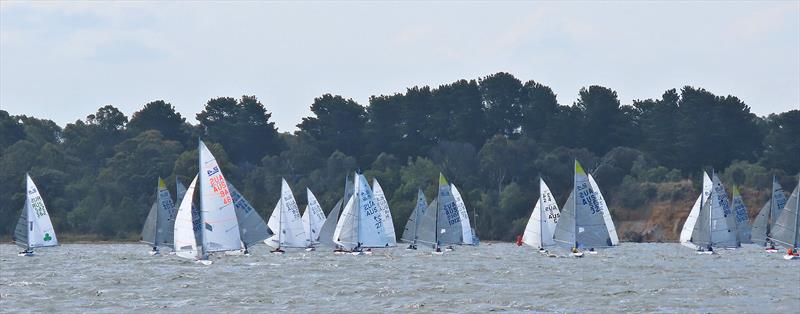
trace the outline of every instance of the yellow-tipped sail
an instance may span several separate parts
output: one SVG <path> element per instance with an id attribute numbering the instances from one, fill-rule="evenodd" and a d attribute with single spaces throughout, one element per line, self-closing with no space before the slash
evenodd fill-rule
<path id="1" fill-rule="evenodd" d="M 163 179 L 159 177 L 158 182 L 158 187 L 159 189 L 163 189 L 166 188 L 166 185 Z"/>
<path id="2" fill-rule="evenodd" d="M 583 175 L 585 175 L 585 172 L 583 168 L 580 163 L 576 160 L 575 161 L 575 170 L 576 174 Z"/>
<path id="3" fill-rule="evenodd" d="M 448 185 L 448 183 L 446 179 L 443 175 L 444 174 L 440 173 L 439 182 L 439 186 L 444 186 Z"/>

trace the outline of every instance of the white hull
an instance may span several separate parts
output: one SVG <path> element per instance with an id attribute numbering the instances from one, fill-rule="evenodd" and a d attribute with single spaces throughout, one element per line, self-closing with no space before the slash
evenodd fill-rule
<path id="1" fill-rule="evenodd" d="M 22 257 L 30 257 L 34 256 L 34 252 L 21 252 L 17 254 L 19 255 L 17 256 Z"/>
<path id="2" fill-rule="evenodd" d="M 435 251 L 433 252 L 432 253 L 432 254 L 437 255 L 443 255 L 444 252 L 442 251 Z"/>
<path id="3" fill-rule="evenodd" d="M 315 248 L 313 247 L 308 247 L 310 248 L 306 248 L 305 251 L 310 252 L 315 251 Z"/>
<path id="4" fill-rule="evenodd" d="M 206 265 L 207 266 L 212 264 L 214 262 L 210 260 L 196 260 L 195 263 L 198 264 Z"/>
<path id="5" fill-rule="evenodd" d="M 159 253 L 158 251 L 154 251 L 152 250 L 147 253 L 151 256 L 158 255 Z"/>
<path id="6" fill-rule="evenodd" d="M 800 260 L 800 255 L 785 255 L 782 257 L 786 260 Z"/>
<path id="7" fill-rule="evenodd" d="M 711 255 L 716 254 L 712 251 L 697 251 L 696 254 L 701 255 Z"/>
<path id="8" fill-rule="evenodd" d="M 584 253 L 582 252 L 576 252 L 578 253 L 573 253 L 571 254 L 575 257 L 578 257 L 579 258 L 584 256 Z"/>
<path id="9" fill-rule="evenodd" d="M 765 249 L 765 252 L 768 253 L 776 253 L 779 251 L 776 249 Z"/>

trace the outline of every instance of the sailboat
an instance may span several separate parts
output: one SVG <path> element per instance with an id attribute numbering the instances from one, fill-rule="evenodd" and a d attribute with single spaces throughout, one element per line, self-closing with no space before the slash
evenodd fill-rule
<path id="1" fill-rule="evenodd" d="M 242 247 L 242 241 L 233 198 L 227 183 L 216 159 L 203 142 L 199 141 L 198 149 L 199 153 L 199 185 L 200 201 L 199 212 L 201 220 L 201 231 L 202 249 L 198 250 L 198 244 L 195 240 L 193 224 L 191 234 L 188 227 L 192 221 L 191 217 L 192 201 L 194 193 L 195 183 L 191 184 L 182 200 L 179 212 L 183 211 L 182 216 L 183 221 L 180 225 L 180 236 L 183 253 L 179 254 L 177 241 L 179 237 L 176 233 L 176 255 L 187 258 L 197 259 L 207 263 L 209 253 L 218 252 L 239 251 Z"/>
<path id="2" fill-rule="evenodd" d="M 705 199 L 705 194 L 701 194 L 700 205 L 700 209 L 689 240 L 697 249 L 697 254 L 714 254 L 713 248 L 717 247 L 728 248 L 734 248 L 739 247 L 735 225 L 736 223 L 727 201 L 727 197 L 720 181 L 716 174 L 712 174 L 712 189 L 708 199 Z"/>
<path id="3" fill-rule="evenodd" d="M 749 225 L 749 218 L 747 209 L 743 201 L 743 199 L 737 186 L 733 185 L 732 200 L 731 202 L 734 215 L 736 222 L 737 236 L 737 240 L 741 243 L 752 243 L 751 238 L 751 228 Z"/>
<path id="4" fill-rule="evenodd" d="M 561 213 L 554 232 L 554 241 L 562 246 L 571 248 L 573 256 L 582 257 L 581 249 L 588 248 L 590 252 L 597 248 L 613 246 L 611 240 L 599 202 L 586 173 L 579 162 L 575 159 L 574 182 L 573 188 Z"/>
<path id="5" fill-rule="evenodd" d="M 460 220 L 462 225 L 462 245 L 477 245 L 478 243 L 477 239 L 474 236 L 474 230 L 471 225 L 468 212 L 462 197 L 459 191 L 454 184 L 450 183 L 450 187 L 452 195 L 455 200 L 459 213 Z"/>
<path id="6" fill-rule="evenodd" d="M 418 195 L 416 205 L 411 214 L 407 222 L 400 240 L 409 243 L 408 250 L 416 250 L 417 248 L 418 233 L 420 218 L 425 215 L 427 207 L 427 201 L 422 189 L 418 189 Z"/>
<path id="7" fill-rule="evenodd" d="M 798 255 L 798 246 L 800 246 L 800 203 L 798 199 L 800 196 L 800 176 L 799 174 L 797 184 L 779 217 L 776 219 L 770 239 L 788 249 L 791 253 L 784 255 L 784 259 L 791 260 L 795 260 L 800 259 L 800 255 Z"/>
<path id="8" fill-rule="evenodd" d="M 303 214 L 302 219 L 304 229 L 308 244 L 307 251 L 313 251 L 316 244 L 319 243 L 320 231 L 326 220 L 326 217 L 317 199 L 310 189 L 306 188 L 307 200 L 307 205 Z"/>
<path id="9" fill-rule="evenodd" d="M 199 231 L 200 235 L 196 235 L 195 222 L 197 219 L 193 213 L 193 199 L 198 177 L 197 175 L 191 182 L 188 190 L 182 196 L 178 211 L 176 215 L 174 226 L 174 245 L 175 255 L 183 258 L 192 259 L 204 265 L 209 265 L 213 263 L 203 251 L 202 242 L 202 231 Z"/>
<path id="10" fill-rule="evenodd" d="M 440 172 L 437 197 L 430 203 L 422 216 L 418 225 L 417 238 L 418 243 L 431 245 L 434 249 L 434 254 L 440 255 L 445 251 L 452 250 L 452 245 L 463 244 L 463 226 L 461 222 L 459 210 L 449 184 L 444 176 Z M 442 246 L 446 246 L 443 250 Z"/>
<path id="11" fill-rule="evenodd" d="M 599 188 L 592 175 L 588 173 L 589 182 L 593 191 L 594 192 L 603 215 L 603 217 L 609 236 L 611 240 L 611 245 L 615 246 L 619 245 L 619 240 L 613 220 L 611 216 L 610 211 L 604 198 Z M 590 251 L 590 253 L 596 253 L 596 251 Z"/>
<path id="12" fill-rule="evenodd" d="M 707 173 L 703 172 L 703 184 L 701 194 L 697 198 L 684 224 L 679 237 L 679 242 L 683 245 L 694 249 L 698 249 L 698 246 L 691 242 L 692 234 L 696 225 L 700 210 L 704 202 L 707 202 L 710 198 L 713 184 Z"/>
<path id="13" fill-rule="evenodd" d="M 229 181 L 228 185 L 233 202 L 239 229 L 240 238 L 241 238 L 242 253 L 246 255 L 249 254 L 248 248 L 264 241 L 273 235 L 267 225 L 251 204 L 245 198 Z"/>
<path id="14" fill-rule="evenodd" d="M 348 199 L 337 225 L 333 236 L 334 242 L 344 250 L 348 251 L 356 255 L 364 254 L 363 248 L 389 247 L 390 238 L 384 234 L 385 230 L 384 226 L 383 215 L 374 201 L 374 197 L 365 177 L 356 173 L 354 180 L 354 194 Z"/>
<path id="15" fill-rule="evenodd" d="M 22 256 L 34 256 L 34 248 L 45 247 L 50 247 L 59 245 L 48 212 L 38 189 L 29 174 L 26 173 L 26 199 L 19 218 L 13 237 L 14 243 L 25 249 L 17 255 Z"/>
<path id="16" fill-rule="evenodd" d="M 771 234 L 771 227 L 772 227 L 782 211 L 786 203 L 786 198 L 783 189 L 774 176 L 773 175 L 772 190 L 770 198 L 764 205 L 756 217 L 752 225 L 751 234 L 751 242 L 764 246 L 767 252 L 773 253 L 778 252 L 773 243 L 769 238 Z"/>
<path id="17" fill-rule="evenodd" d="M 544 181 L 540 178 L 539 183 L 540 190 L 538 199 L 527 224 L 522 238 L 522 242 L 528 245 L 539 249 L 540 253 L 555 257 L 549 253 L 546 248 L 556 245 L 553 237 L 560 213 L 558 206 L 549 188 Z"/>
<path id="18" fill-rule="evenodd" d="M 162 178 L 158 178 L 158 185 L 156 189 L 156 199 L 152 205 L 144 224 L 141 235 L 141 241 L 151 245 L 153 249 L 148 253 L 151 255 L 158 255 L 160 247 L 166 247 L 173 248 L 173 236 L 174 222 L 176 211 L 175 205 L 172 200 L 169 192 Z"/>
<path id="19" fill-rule="evenodd" d="M 285 253 L 282 248 L 305 248 L 309 246 L 304 229 L 302 218 L 300 214 L 299 209 L 289 186 L 285 179 L 282 179 L 281 186 L 281 196 L 272 212 L 268 222 L 268 226 L 275 234 L 267 240 L 267 244 L 275 249 L 270 253 L 281 254 Z"/>
<path id="20" fill-rule="evenodd" d="M 384 233 L 387 237 L 389 241 L 389 246 L 396 246 L 396 234 L 390 209 L 386 198 L 381 186 L 376 178 L 373 178 L 373 184 L 372 188 L 376 203 L 379 209 L 383 216 Z"/>
<path id="21" fill-rule="evenodd" d="M 353 194 L 354 190 L 353 182 L 347 174 L 345 182 L 345 186 L 343 196 L 330 211 L 324 223 L 320 229 L 319 238 L 320 245 L 331 247 L 336 247 L 335 252 L 340 253 L 345 253 L 343 249 L 338 246 L 334 241 L 334 233 L 338 223 L 341 212 L 346 203 Z"/>

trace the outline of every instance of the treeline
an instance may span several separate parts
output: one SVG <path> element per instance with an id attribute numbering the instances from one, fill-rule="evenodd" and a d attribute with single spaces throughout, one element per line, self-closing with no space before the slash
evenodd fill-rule
<path id="1" fill-rule="evenodd" d="M 263 217 L 268 217 L 278 198 L 281 176 L 288 180 L 300 204 L 305 204 L 305 187 L 312 189 L 327 212 L 341 196 L 346 173 L 359 169 L 381 182 L 391 206 L 396 230 L 401 230 L 414 205 L 417 187 L 424 188 L 429 200 L 434 196 L 437 175 L 441 171 L 461 189 L 471 215 L 477 211 L 477 232 L 482 239 L 510 240 L 521 231 L 537 196 L 539 175 L 545 179 L 562 204 L 572 183 L 572 161 L 576 157 L 595 175 L 616 219 L 631 217 L 630 212 L 644 209 L 663 194 L 657 184 L 693 179 L 698 189 L 700 170 L 724 170 L 723 180 L 757 190 L 766 188 L 776 174 L 787 189 L 797 184 L 791 176 L 800 172 L 800 110 L 795 110 L 758 118 L 743 101 L 733 96 L 718 96 L 698 87 L 666 90 L 660 97 L 621 104 L 615 91 L 598 85 L 582 88 L 572 105 L 559 104 L 552 89 L 534 81 L 523 82 L 508 73 L 498 73 L 475 80 L 463 80 L 436 87 L 413 87 L 400 94 L 372 96 L 366 106 L 341 96 L 327 94 L 313 100 L 311 116 L 303 118 L 294 134 L 277 132 L 267 107 L 254 96 L 211 98 L 195 117 L 200 124 L 192 125 L 166 101 L 152 101 L 129 117 L 110 105 L 99 108 L 97 112 L 62 128 L 50 120 L 24 116 L 12 116 L 0 109 L 0 232 L 9 236 L 24 202 L 24 172 L 30 172 L 41 189 L 56 229 L 63 234 L 88 234 L 103 238 L 136 239 L 155 194 L 157 177 L 167 178 L 174 194 L 175 177 L 187 183 L 197 171 L 197 140 L 202 137 L 220 161 L 225 175 L 248 199 Z"/>

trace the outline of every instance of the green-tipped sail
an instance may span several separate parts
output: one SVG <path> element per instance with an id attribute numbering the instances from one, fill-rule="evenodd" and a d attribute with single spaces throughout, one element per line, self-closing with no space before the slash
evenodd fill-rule
<path id="1" fill-rule="evenodd" d="M 737 238 L 740 243 L 751 243 L 751 229 L 749 225 L 749 218 L 747 210 L 739 190 L 737 186 L 734 185 L 732 195 L 732 204 L 734 215 L 736 219 L 737 227 Z"/>

